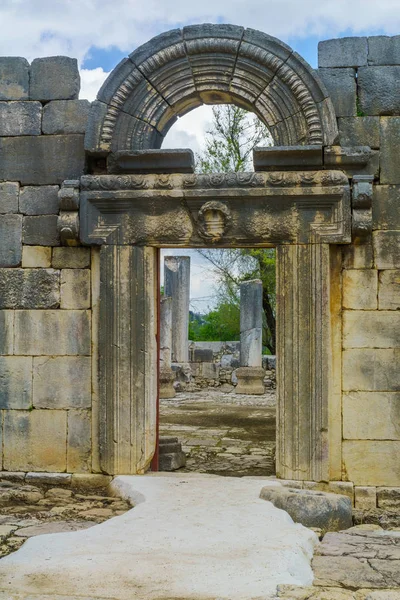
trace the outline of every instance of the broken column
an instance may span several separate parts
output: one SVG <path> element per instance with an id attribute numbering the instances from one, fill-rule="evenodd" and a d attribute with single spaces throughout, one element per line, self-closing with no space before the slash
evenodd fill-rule
<path id="1" fill-rule="evenodd" d="M 244 281 L 240 286 L 240 368 L 236 370 L 238 383 L 234 392 L 242 394 L 264 394 L 265 390 L 263 382 L 265 374 L 262 364 L 262 286 L 261 280 Z"/>
<path id="2" fill-rule="evenodd" d="M 172 298 L 172 358 L 172 362 L 184 363 L 188 363 L 188 339 L 189 317 L 190 281 L 190 257 L 182 256 L 166 256 L 164 262 L 164 295 Z"/>
<path id="3" fill-rule="evenodd" d="M 175 396 L 175 390 L 173 384 L 174 378 L 175 378 L 171 368 L 171 354 L 172 332 L 172 297 L 165 296 L 160 299 L 160 362 L 159 385 L 159 398 L 171 398 Z"/>

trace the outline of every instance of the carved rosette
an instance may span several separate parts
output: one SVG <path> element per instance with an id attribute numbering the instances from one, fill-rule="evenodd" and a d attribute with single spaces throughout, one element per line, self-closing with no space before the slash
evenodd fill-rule
<path id="1" fill-rule="evenodd" d="M 75 246 L 80 245 L 79 236 L 79 180 L 65 180 L 62 184 L 61 188 L 58 194 L 60 211 L 57 223 L 57 227 L 60 236 L 61 244 L 67 246 Z"/>
<path id="2" fill-rule="evenodd" d="M 359 240 L 357 241 L 363 240 L 369 236 L 372 232 L 372 211 L 373 177 L 372 175 L 356 175 L 353 177 L 352 194 L 352 233 L 353 241 Z"/>
<path id="3" fill-rule="evenodd" d="M 198 231 L 200 236 L 204 239 L 212 243 L 216 243 L 220 241 L 225 233 L 230 227 L 232 219 L 231 213 L 227 206 L 221 202 L 217 201 L 209 201 L 202 205 L 198 213 Z"/>

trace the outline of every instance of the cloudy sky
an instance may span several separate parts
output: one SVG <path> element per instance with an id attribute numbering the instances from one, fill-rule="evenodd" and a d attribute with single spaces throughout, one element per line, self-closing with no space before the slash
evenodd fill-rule
<path id="1" fill-rule="evenodd" d="M 44 56 L 65 55 L 78 58 L 82 80 L 81 97 L 93 100 L 103 81 L 120 60 L 150 38 L 169 29 L 202 22 L 231 23 L 261 30 L 284 41 L 302 55 L 313 67 L 317 67 L 317 46 L 319 40 L 356 35 L 400 35 L 400 0 L 202 0 L 198 2 L 191 0 L 0 0 L 0 56 L 24 56 L 29 60 Z M 209 125 L 211 108 L 202 107 L 185 116 L 173 126 L 162 147 L 186 146 L 198 151 L 202 146 L 205 131 Z M 205 268 L 193 258 L 192 267 L 196 277 L 192 278 L 192 298 L 210 296 L 212 289 L 205 279 Z M 207 309 L 208 300 L 193 302 L 193 308 Z"/>

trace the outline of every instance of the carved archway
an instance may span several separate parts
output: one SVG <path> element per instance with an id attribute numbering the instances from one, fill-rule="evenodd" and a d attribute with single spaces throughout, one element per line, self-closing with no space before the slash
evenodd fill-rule
<path id="1" fill-rule="evenodd" d="M 160 148 L 164 137 L 178 117 L 203 104 L 233 103 L 254 112 L 268 127 L 276 145 L 332 145 L 337 139 L 337 128 L 334 110 L 324 85 L 308 64 L 286 44 L 262 32 L 231 25 L 218 25 L 202 24 L 172 30 L 154 38 L 134 51 L 115 68 L 102 86 L 92 107 L 85 142 L 86 151 L 98 154 L 127 150 L 140 150 Z"/>

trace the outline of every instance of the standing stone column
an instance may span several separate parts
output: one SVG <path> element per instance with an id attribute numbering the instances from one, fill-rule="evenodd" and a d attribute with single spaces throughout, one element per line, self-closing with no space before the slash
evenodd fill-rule
<path id="1" fill-rule="evenodd" d="M 263 382 L 265 372 L 262 365 L 262 280 L 250 280 L 242 283 L 240 287 L 240 367 L 236 372 L 238 383 L 235 390 L 236 393 L 247 394 L 263 394 L 265 390 Z"/>
<path id="2" fill-rule="evenodd" d="M 159 398 L 171 398 L 175 396 L 175 390 L 173 386 L 174 374 L 171 368 L 171 356 L 172 334 L 172 297 L 165 296 L 160 299 L 160 362 L 159 385 Z"/>
<path id="3" fill-rule="evenodd" d="M 172 297 L 172 362 L 188 363 L 188 339 L 189 317 L 190 283 L 190 257 L 180 256 L 166 256 L 164 262 L 164 295 Z"/>

